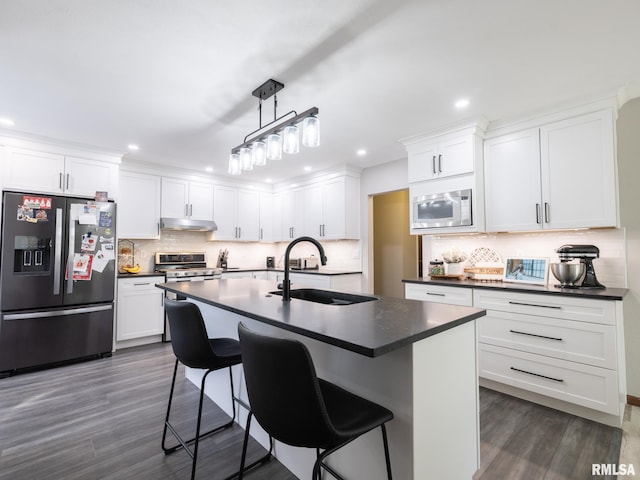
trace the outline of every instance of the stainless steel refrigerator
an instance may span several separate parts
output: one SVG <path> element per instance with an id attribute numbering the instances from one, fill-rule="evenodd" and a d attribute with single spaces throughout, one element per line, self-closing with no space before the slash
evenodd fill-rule
<path id="1" fill-rule="evenodd" d="M 95 202 L 85 199 L 3 191 L 0 279 L 0 377 L 18 370 L 88 357 L 102 356 L 111 353 L 113 338 L 114 298 L 116 259 L 115 244 L 116 210 L 113 202 Z"/>

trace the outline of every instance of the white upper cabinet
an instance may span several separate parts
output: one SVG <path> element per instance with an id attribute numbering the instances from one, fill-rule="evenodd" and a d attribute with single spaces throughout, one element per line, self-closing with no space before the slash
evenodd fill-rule
<path id="1" fill-rule="evenodd" d="M 275 194 L 267 192 L 261 192 L 259 195 L 259 214 L 260 236 L 260 241 L 267 242 L 277 242 L 282 240 L 282 207 L 281 194 Z"/>
<path id="2" fill-rule="evenodd" d="M 162 177 L 161 212 L 161 217 L 172 218 L 189 218 L 199 220 L 213 221 L 214 188 L 212 184 L 167 177 Z"/>
<path id="3" fill-rule="evenodd" d="M 544 228 L 614 227 L 617 223 L 617 212 L 613 112 L 609 109 L 543 126 L 540 130 L 540 140 L 542 191 L 544 206 Z"/>
<path id="4" fill-rule="evenodd" d="M 159 226 L 160 218 L 161 186 L 161 178 L 158 176 L 134 172 L 120 171 L 120 193 L 118 199 L 118 234 L 119 238 L 140 239 L 156 239 L 160 237 L 160 230 Z"/>
<path id="5" fill-rule="evenodd" d="M 309 185 L 304 190 L 304 234 L 319 239 L 359 239 L 359 180 L 349 176 L 341 176 Z"/>
<path id="6" fill-rule="evenodd" d="M 408 156 L 408 173 L 410 183 L 441 178 L 474 172 L 474 147 L 475 135 L 469 134 L 456 136 L 447 136 L 436 139 L 430 139 L 407 146 Z"/>
<path id="7" fill-rule="evenodd" d="M 578 116 L 520 132 L 495 137 L 485 141 L 485 181 L 486 231 L 520 231 L 542 229 L 560 229 L 616 226 L 617 220 L 613 120 L 613 113 L 611 109 Z"/>
<path id="8" fill-rule="evenodd" d="M 282 203 L 281 240 L 285 241 L 290 240 L 303 235 L 304 227 L 304 190 L 300 187 L 282 192 L 281 197 Z"/>
<path id="9" fill-rule="evenodd" d="M 96 191 L 107 191 L 110 198 L 116 198 L 118 191 L 118 163 L 69 156 L 59 153 L 52 153 L 45 151 L 47 146 L 43 146 L 43 151 L 6 147 L 5 161 L 3 167 L 3 187 L 18 190 L 36 191 L 48 193 L 84 196 L 94 198 Z"/>
<path id="10" fill-rule="evenodd" d="M 541 228 L 540 218 L 541 212 L 540 153 L 539 144 L 539 129 L 535 128 L 486 140 L 484 146 L 485 176 L 485 201 L 486 205 L 485 218 L 487 231 L 512 231 L 533 230 Z"/>
<path id="11" fill-rule="evenodd" d="M 234 187 L 220 186 L 216 185 L 214 188 L 214 219 L 219 229 L 213 233 L 213 239 L 218 240 L 253 241 L 259 241 L 259 212 L 258 193 L 256 192 L 239 189 Z"/>

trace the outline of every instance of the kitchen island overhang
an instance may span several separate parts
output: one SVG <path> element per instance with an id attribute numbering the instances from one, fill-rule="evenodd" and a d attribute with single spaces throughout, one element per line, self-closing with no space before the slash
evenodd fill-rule
<path id="1" fill-rule="evenodd" d="M 394 411 L 395 419 L 388 425 L 394 478 L 418 479 L 425 478 L 470 478 L 479 466 L 478 391 L 475 320 L 484 315 L 484 310 L 385 297 L 372 301 L 350 305 L 324 305 L 297 299 L 282 303 L 281 297 L 268 293 L 275 290 L 273 282 L 248 279 L 226 279 L 209 282 L 158 284 L 159 288 L 178 294 L 197 304 L 202 311 L 210 337 L 237 337 L 237 323 L 242 320 L 251 328 L 267 334 L 297 338 L 309 348 L 319 376 L 383 405 Z M 379 434 L 371 432 L 344 450 L 329 457 L 330 464 L 349 478 L 386 478 Z M 277 443 L 276 458 L 300 478 L 309 478 L 316 451 L 290 447 Z M 224 411 L 230 412 L 228 378 L 208 380 L 206 392 Z M 235 377 L 240 398 L 247 399 L 240 366 Z M 252 426 L 251 435 L 266 446 L 269 439 L 260 428 Z M 186 369 L 187 377 L 198 386 L 201 374 L 198 370 Z M 239 422 L 242 426 L 246 414 L 241 408 Z"/>

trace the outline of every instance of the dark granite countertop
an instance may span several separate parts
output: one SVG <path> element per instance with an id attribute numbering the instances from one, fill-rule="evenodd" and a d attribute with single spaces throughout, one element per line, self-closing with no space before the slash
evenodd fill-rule
<path id="1" fill-rule="evenodd" d="M 322 268 L 317 269 L 310 269 L 306 270 L 290 269 L 290 273 L 314 274 L 319 275 L 327 275 L 331 276 L 353 274 L 361 274 L 362 270 L 337 270 Z M 284 268 L 269 268 L 262 266 L 263 267 L 258 266 L 253 268 L 249 267 L 233 268 L 224 269 L 222 273 L 242 272 L 253 271 L 284 272 Z"/>
<path id="2" fill-rule="evenodd" d="M 273 282 L 241 278 L 237 279 L 224 279 L 214 282 L 198 282 L 157 284 L 158 287 L 187 297 L 217 307 L 342 348 L 370 357 L 376 357 L 483 316 L 486 312 L 481 309 L 379 296 L 377 300 L 351 305 L 326 305 L 293 298 L 289 303 L 282 302 L 281 297 L 269 294 L 274 288 Z"/>
<path id="3" fill-rule="evenodd" d="M 550 294 L 562 296 L 585 298 L 604 300 L 622 300 L 627 291 L 625 288 L 586 289 L 584 290 L 559 288 L 552 284 L 544 286 L 542 285 L 531 285 L 519 283 L 503 282 L 491 282 L 474 280 L 436 279 L 432 279 L 429 277 L 420 277 L 416 278 L 403 279 L 403 283 L 412 283 L 432 285 L 438 285 L 465 288 L 473 288 L 494 289 L 514 292 L 540 294 Z"/>

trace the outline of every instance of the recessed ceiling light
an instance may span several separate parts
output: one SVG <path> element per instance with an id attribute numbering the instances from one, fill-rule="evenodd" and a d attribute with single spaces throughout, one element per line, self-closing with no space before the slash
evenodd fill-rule
<path id="1" fill-rule="evenodd" d="M 273 180 L 270 178 L 266 178 L 265 181 L 267 183 L 272 183 Z"/>
<path id="2" fill-rule="evenodd" d="M 0 124 L 7 126 L 14 126 L 15 124 L 16 123 L 12 120 L 8 118 L 0 118 Z"/>
<path id="3" fill-rule="evenodd" d="M 208 166 L 206 168 L 205 166 L 205 171 L 210 173 L 213 172 L 214 169 L 212 168 L 214 167 Z"/>
<path id="4" fill-rule="evenodd" d="M 137 151 L 139 150 L 139 146 L 135 144 L 129 144 L 128 147 L 129 150 L 133 151 Z"/>
<path id="5" fill-rule="evenodd" d="M 470 104 L 470 103 L 469 99 L 464 98 L 456 101 L 454 105 L 455 105 L 456 108 L 461 109 L 468 107 Z"/>
<path id="6" fill-rule="evenodd" d="M 304 171 L 308 172 L 312 170 L 312 167 L 310 166 L 305 166 L 304 169 Z"/>
<path id="7" fill-rule="evenodd" d="M 359 156 L 363 156 L 367 154 L 367 151 L 364 149 L 358 149 L 356 152 L 357 155 Z"/>

